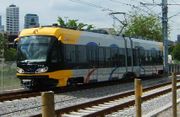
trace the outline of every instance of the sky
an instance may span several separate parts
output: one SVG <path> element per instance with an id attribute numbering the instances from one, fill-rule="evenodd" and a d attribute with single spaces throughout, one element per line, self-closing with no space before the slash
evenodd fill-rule
<path id="1" fill-rule="evenodd" d="M 50 25 L 54 23 L 57 23 L 57 17 L 59 16 L 65 19 L 78 19 L 80 23 L 81 22 L 89 24 L 93 24 L 96 28 L 107 28 L 112 27 L 113 23 L 113 18 L 108 14 L 113 11 L 114 12 L 123 12 L 127 14 L 132 11 L 137 10 L 145 14 L 152 13 L 150 12 L 157 14 L 161 17 L 161 6 L 157 5 L 150 5 L 143 6 L 145 5 L 140 4 L 140 2 L 147 3 L 151 3 L 158 4 L 162 2 L 161 0 L 0 0 L 0 14 L 2 17 L 2 24 L 5 25 L 6 9 L 9 5 L 14 4 L 19 7 L 20 13 L 20 30 L 22 30 L 24 25 L 24 18 L 25 14 L 29 13 L 33 13 L 38 15 L 39 16 L 40 24 L 43 25 Z M 177 34 L 180 34 L 180 23 L 180 4 L 179 5 L 168 5 L 168 17 L 175 15 L 174 17 L 173 17 L 168 20 L 171 32 L 170 35 L 169 40 L 176 40 L 177 38 Z M 168 4 L 176 4 L 180 3 L 180 2 L 179 0 L 168 0 Z M 116 15 L 116 17 L 123 21 L 124 19 L 123 15 L 122 14 L 120 15 Z M 132 8 L 133 4 L 136 8 Z M 115 24 L 119 24 L 116 20 Z M 178 15 L 176 15 L 175 14 L 179 13 Z"/>

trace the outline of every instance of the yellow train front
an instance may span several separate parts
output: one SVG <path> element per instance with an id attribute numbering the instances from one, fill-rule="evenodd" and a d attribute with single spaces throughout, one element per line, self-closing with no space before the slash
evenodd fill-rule
<path id="1" fill-rule="evenodd" d="M 82 31 L 73 30 L 56 27 L 43 27 L 26 29 L 22 30 L 19 36 L 16 40 L 17 44 L 17 76 L 21 81 L 22 85 L 28 88 L 36 88 L 57 87 L 68 86 L 66 85 L 77 84 L 95 82 L 99 82 L 113 80 L 117 80 L 123 78 L 127 78 L 138 77 L 148 75 L 160 74 L 163 70 L 162 47 L 162 43 L 153 41 L 137 39 L 126 37 L 104 34 Z"/>
<path id="2" fill-rule="evenodd" d="M 63 60 L 62 51 L 62 45 L 61 41 L 65 38 L 70 38 L 74 40 L 68 40 L 67 43 L 70 44 L 76 43 L 75 41 L 79 36 L 79 32 L 77 31 L 67 31 L 67 29 L 63 29 L 54 27 L 38 27 L 40 28 L 36 28 L 26 29 L 22 30 L 19 36 L 16 40 L 17 44 L 17 76 L 21 81 L 22 85 L 26 87 L 27 88 L 33 88 L 52 87 L 65 86 L 67 85 L 67 81 L 72 75 L 72 70 L 66 70 L 63 68 L 66 68 Z M 73 34 L 73 35 L 64 36 L 66 32 Z"/>

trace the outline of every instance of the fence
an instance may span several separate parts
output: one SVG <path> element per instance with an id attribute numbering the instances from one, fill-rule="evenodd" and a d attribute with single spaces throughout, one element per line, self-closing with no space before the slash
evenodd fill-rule
<path id="1" fill-rule="evenodd" d="M 135 79 L 135 101 L 136 113 L 136 117 L 142 117 L 142 111 L 141 107 L 142 101 L 141 102 L 142 96 L 142 87 L 141 80 L 139 79 Z M 177 78 L 176 73 L 172 72 L 172 91 L 171 89 L 172 95 L 172 111 L 173 117 L 177 117 Z M 174 66 L 171 68 L 176 67 L 180 67 L 178 66 Z M 155 115 L 149 115 L 152 116 L 157 116 Z M 156 114 L 158 114 L 157 112 Z"/>
<path id="2" fill-rule="evenodd" d="M 19 79 L 16 78 L 16 62 L 4 62 L 3 58 L 2 60 L 1 58 L 0 65 L 0 92 L 4 92 L 2 91 L 13 89 L 22 87 L 20 85 L 20 83 Z"/>
<path id="3" fill-rule="evenodd" d="M 169 73 L 173 73 L 173 72 L 177 74 L 179 74 L 180 72 L 180 64 L 170 64 L 168 65 L 169 67 Z"/>

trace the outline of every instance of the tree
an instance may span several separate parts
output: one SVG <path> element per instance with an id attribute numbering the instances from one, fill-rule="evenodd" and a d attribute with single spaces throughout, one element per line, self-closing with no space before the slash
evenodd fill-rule
<path id="1" fill-rule="evenodd" d="M 180 44 L 178 43 L 174 48 L 172 52 L 173 59 L 180 61 Z"/>
<path id="2" fill-rule="evenodd" d="M 173 50 L 175 46 L 174 45 L 170 45 L 168 49 L 168 53 L 172 55 Z"/>
<path id="3" fill-rule="evenodd" d="M 2 53 L 1 52 L 4 51 L 3 59 L 4 57 L 5 59 L 5 61 L 15 61 L 16 59 L 16 49 L 12 48 L 8 48 L 8 43 L 6 34 L 4 34 L 0 33 L 0 52 L 0 56 Z"/>
<path id="4" fill-rule="evenodd" d="M 66 27 L 66 25 L 64 21 L 61 17 L 58 17 L 57 21 L 61 27 Z"/>
<path id="5" fill-rule="evenodd" d="M 6 49 L 4 54 L 5 60 L 6 61 L 15 61 L 16 59 L 16 49 L 12 48 L 7 48 L 9 49 Z"/>
<path id="6" fill-rule="evenodd" d="M 145 15 L 139 14 L 136 12 L 134 13 L 131 14 L 133 15 L 130 15 L 127 26 L 125 29 L 124 34 L 125 36 L 136 37 L 141 37 L 145 39 L 149 39 L 158 41 L 162 41 L 162 27 L 160 19 L 155 15 L 151 14 L 153 15 Z"/>
<path id="7" fill-rule="evenodd" d="M 7 40 L 2 32 L 1 34 L 0 32 L 0 55 L 2 55 L 2 51 L 5 51 L 7 48 Z"/>
<path id="8" fill-rule="evenodd" d="M 77 25 L 78 27 L 78 22 L 77 21 L 79 20 L 76 20 L 72 19 L 71 21 L 71 19 L 69 20 L 68 21 L 66 24 L 67 27 L 71 29 L 76 29 L 74 30 L 78 29 Z"/>
<path id="9" fill-rule="evenodd" d="M 60 17 L 58 17 L 57 22 L 59 23 L 60 27 L 72 29 L 77 30 L 88 30 L 89 31 L 93 29 L 95 27 L 92 25 L 85 24 L 81 22 L 79 23 L 77 19 L 68 19 L 68 21 L 66 22 Z"/>

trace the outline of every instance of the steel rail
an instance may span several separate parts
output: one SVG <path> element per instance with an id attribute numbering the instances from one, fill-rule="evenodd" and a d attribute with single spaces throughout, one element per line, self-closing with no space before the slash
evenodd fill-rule
<path id="1" fill-rule="evenodd" d="M 59 117 L 61 117 L 63 114 L 72 112 L 77 111 L 81 109 L 89 108 L 93 106 L 97 106 L 98 104 L 102 104 L 106 102 L 112 101 L 117 99 L 124 98 L 128 96 L 134 95 L 134 90 L 133 90 L 118 94 L 111 96 L 110 96 L 103 98 L 88 102 L 71 106 L 70 107 L 66 107 L 58 110 L 56 110 L 56 115 Z M 126 107 L 133 106 L 135 102 L 134 99 L 127 102 L 117 105 L 104 109 L 85 115 L 85 117 L 99 116 L 103 116 L 110 113 L 120 110 L 121 110 Z M 143 102 L 150 99 L 157 97 L 157 96 L 165 94 L 171 91 L 171 88 L 168 88 L 168 89 L 155 93 L 145 96 L 142 97 L 142 100 Z M 143 91 L 144 92 L 145 92 L 162 87 L 166 86 L 171 84 L 171 82 L 167 82 L 169 83 L 164 83 L 162 84 L 149 87 L 144 88 Z M 40 114 L 32 116 L 33 117 L 39 117 L 43 115 Z M 177 80 L 177 82 L 180 82 L 180 80 Z M 180 86 L 176 87 L 179 88 L 180 88 Z"/>
<path id="2" fill-rule="evenodd" d="M 38 90 L 21 90 L 8 92 L 4 93 L 0 93 L 0 102 L 12 100 L 24 98 L 39 96 L 41 95 L 41 92 L 48 91 L 54 91 L 55 94 L 74 91 L 81 90 L 83 90 L 88 89 L 101 87 L 114 85 L 119 84 L 121 84 L 131 82 L 131 79 L 121 79 L 123 80 L 113 81 L 109 81 L 103 82 L 93 83 L 80 85 L 67 87 L 63 87 L 50 89 Z"/>

